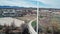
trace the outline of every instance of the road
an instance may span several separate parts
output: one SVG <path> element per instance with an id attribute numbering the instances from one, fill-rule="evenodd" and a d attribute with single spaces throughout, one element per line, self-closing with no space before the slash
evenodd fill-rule
<path id="1" fill-rule="evenodd" d="M 28 27 L 30 34 L 37 34 L 37 33 L 32 26 L 31 23 L 37 19 L 33 19 L 35 20 L 31 20 L 28 24 L 29 28 Z"/>

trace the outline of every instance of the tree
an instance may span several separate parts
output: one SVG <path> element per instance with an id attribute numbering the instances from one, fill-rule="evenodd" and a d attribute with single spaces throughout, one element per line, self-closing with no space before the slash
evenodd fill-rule
<path id="1" fill-rule="evenodd" d="M 4 28 L 2 27 L 4 26 L 0 25 L 0 30 Z"/>
<path id="2" fill-rule="evenodd" d="M 11 23 L 11 29 L 14 30 L 15 30 L 16 27 L 14 21 Z"/>

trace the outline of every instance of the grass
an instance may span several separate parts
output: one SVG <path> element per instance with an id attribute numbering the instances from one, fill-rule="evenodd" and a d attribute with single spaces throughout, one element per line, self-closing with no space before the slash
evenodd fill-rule
<path id="1" fill-rule="evenodd" d="M 54 17 L 54 14 L 51 20 L 54 22 L 60 22 L 60 15 L 55 15 Z"/>
<path id="2" fill-rule="evenodd" d="M 0 15 L 0 19 L 1 18 L 4 16 Z"/>
<path id="3" fill-rule="evenodd" d="M 40 16 L 38 17 L 43 18 L 45 16 Z"/>
<path id="4" fill-rule="evenodd" d="M 51 20 L 52 25 L 55 25 L 53 24 L 57 25 L 58 28 L 60 28 L 60 15 L 53 15 L 52 19 Z"/>
<path id="5" fill-rule="evenodd" d="M 37 23 L 36 21 L 33 21 L 32 24 L 33 27 L 35 27 Z"/>

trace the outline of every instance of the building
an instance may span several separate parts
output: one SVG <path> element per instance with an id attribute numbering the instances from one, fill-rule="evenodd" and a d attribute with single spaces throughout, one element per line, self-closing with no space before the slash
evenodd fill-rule
<path id="1" fill-rule="evenodd" d="M 0 15 L 4 16 L 5 17 L 16 17 L 14 16 L 18 17 L 17 16 L 19 17 L 29 14 L 29 15 L 37 12 L 35 10 L 34 12 L 32 11 L 37 9 L 31 8 L 0 8 Z"/>

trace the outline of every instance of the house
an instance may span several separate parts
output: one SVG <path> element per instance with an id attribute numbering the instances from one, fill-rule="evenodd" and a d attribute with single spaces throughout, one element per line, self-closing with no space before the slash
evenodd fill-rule
<path id="1" fill-rule="evenodd" d="M 15 10 L 13 9 L 8 9 L 4 10 L 3 8 L 3 12 L 2 15 L 5 16 L 9 17 L 10 16 L 15 16 L 16 14 L 15 15 Z"/>

